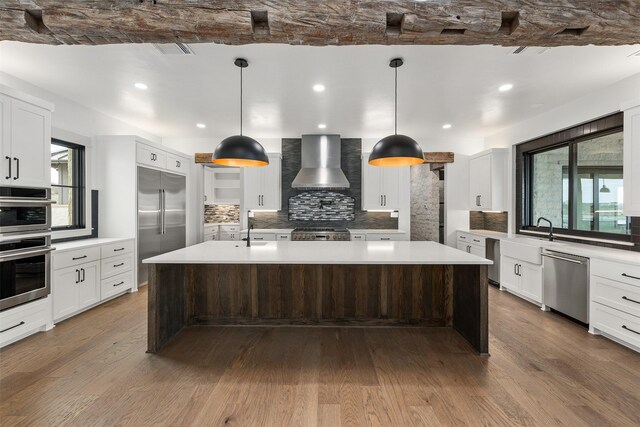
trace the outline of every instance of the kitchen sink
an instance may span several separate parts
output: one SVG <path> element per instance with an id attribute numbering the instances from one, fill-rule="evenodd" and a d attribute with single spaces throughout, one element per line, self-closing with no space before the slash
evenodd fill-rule
<path id="1" fill-rule="evenodd" d="M 520 260 L 539 265 L 542 263 L 541 253 L 542 253 L 541 243 L 543 243 L 541 240 L 525 238 L 510 238 L 501 240 L 501 254 Z"/>

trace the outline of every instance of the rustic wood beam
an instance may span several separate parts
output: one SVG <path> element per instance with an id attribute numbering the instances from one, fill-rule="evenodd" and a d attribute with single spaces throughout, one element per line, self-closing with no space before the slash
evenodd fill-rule
<path id="1" fill-rule="evenodd" d="M 425 163 L 454 163 L 454 152 L 424 152 Z"/>
<path id="2" fill-rule="evenodd" d="M 611 45 L 634 44 L 640 40 L 640 15 L 637 1 L 547 0 L 518 1 L 514 0 L 450 0 L 446 1 L 384 0 L 357 1 L 349 0 L 301 0 L 297 1 L 227 0 L 213 1 L 201 0 L 6 0 L 0 3 L 0 40 L 14 40 L 33 43 L 58 44 L 174 43 L 195 43 L 210 42 L 234 45 L 254 43 L 284 43 L 294 45 L 474 45 L 487 44 L 507 46 Z"/>
<path id="3" fill-rule="evenodd" d="M 210 164 L 213 162 L 211 161 L 213 153 L 195 153 L 195 157 L 194 155 L 196 165 L 197 164 Z"/>

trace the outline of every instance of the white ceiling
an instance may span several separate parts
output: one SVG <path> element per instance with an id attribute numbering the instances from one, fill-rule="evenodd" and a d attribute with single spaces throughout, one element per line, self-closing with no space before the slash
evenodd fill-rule
<path id="1" fill-rule="evenodd" d="M 190 45 L 196 55 L 163 55 L 152 45 L 66 46 L 32 45 L 0 41 L 0 70 L 119 119 L 160 137 L 216 138 L 237 133 L 239 129 L 239 70 L 232 64 L 235 57 L 246 57 L 251 65 L 244 72 L 245 113 L 245 133 L 257 138 L 293 137 L 305 133 L 319 133 L 318 123 L 328 124 L 322 132 L 338 133 L 346 137 L 379 138 L 393 132 L 393 71 L 388 65 L 389 59 L 400 55 L 406 63 L 399 71 L 399 131 L 420 140 L 483 137 L 587 93 L 640 72 L 640 56 L 631 55 L 640 49 L 640 45 L 616 47 L 564 47 L 547 50 L 531 49 L 520 55 L 509 54 L 514 48 L 483 46 L 372 46 L 316 47 L 279 45 L 228 46 L 208 44 Z M 311 89 L 316 82 L 326 85 L 326 92 L 316 93 Z M 505 83 L 514 84 L 512 91 L 499 92 L 498 87 Z M 149 86 L 145 92 L 134 88 L 135 82 L 143 82 Z M 441 129 L 444 122 L 454 125 L 449 131 Z M 196 129 L 196 123 L 206 123 L 206 129 Z"/>

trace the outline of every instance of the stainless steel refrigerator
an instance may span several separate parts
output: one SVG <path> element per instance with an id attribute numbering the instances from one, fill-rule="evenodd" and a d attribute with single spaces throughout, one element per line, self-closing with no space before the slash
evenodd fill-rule
<path id="1" fill-rule="evenodd" d="M 138 284 L 142 284 L 148 281 L 148 265 L 142 264 L 142 260 L 154 256 L 185 247 L 186 243 L 186 178 L 183 176 L 141 167 L 138 167 Z"/>

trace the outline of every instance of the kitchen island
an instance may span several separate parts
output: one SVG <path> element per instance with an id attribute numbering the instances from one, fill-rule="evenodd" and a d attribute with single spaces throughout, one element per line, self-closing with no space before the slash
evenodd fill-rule
<path id="1" fill-rule="evenodd" d="M 487 267 L 492 261 L 434 242 L 254 242 L 247 248 L 245 242 L 209 241 L 144 260 L 149 265 L 148 318 L 148 352 L 156 353 L 185 327 L 199 325 L 315 325 L 375 327 L 394 326 L 451 327 L 459 333 L 480 353 L 488 353 Z"/>

